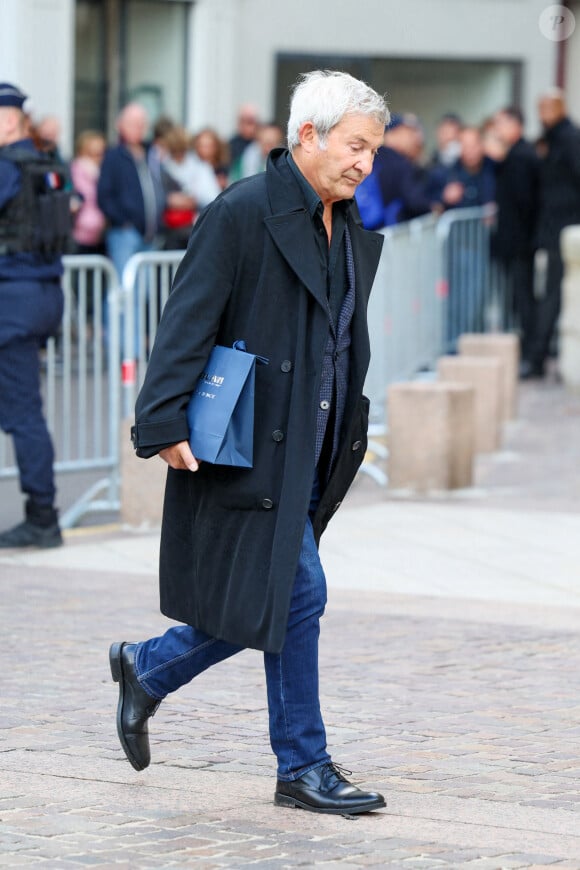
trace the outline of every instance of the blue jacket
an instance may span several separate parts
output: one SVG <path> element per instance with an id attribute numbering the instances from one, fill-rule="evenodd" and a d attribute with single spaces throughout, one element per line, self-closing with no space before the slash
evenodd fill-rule
<path id="1" fill-rule="evenodd" d="M 144 198 L 136 163 L 128 148 L 122 144 L 107 149 L 101 168 L 97 191 L 99 207 L 106 217 L 112 228 L 133 227 L 143 236 L 146 231 L 146 222 Z M 150 173 L 156 194 L 157 206 L 157 228 L 163 203 L 160 199 L 158 188 L 154 176 Z"/>
<path id="2" fill-rule="evenodd" d="M 59 278 L 62 274 L 63 270 L 60 256 L 46 258 L 41 253 L 15 253 L 0 256 L 0 281 L 38 281 L 53 280 Z M 9 160 L 0 159 L 0 211 L 20 192 L 21 174 L 17 164 Z M 31 139 L 25 139 L 14 143 L 11 147 L 20 150 L 24 149 L 34 151 L 34 145 Z"/>
<path id="3" fill-rule="evenodd" d="M 417 175 L 415 166 L 407 157 L 390 147 L 382 146 L 377 153 L 371 174 L 358 188 L 355 196 L 360 209 L 365 229 L 376 229 L 413 218 L 431 211 L 431 203 L 423 185 Z M 374 191 L 374 187 L 378 188 L 382 202 L 383 213 L 380 219 L 365 220 L 365 200 L 367 195 Z"/>
<path id="4" fill-rule="evenodd" d="M 459 159 L 449 171 L 447 182 L 458 182 L 464 185 L 463 199 L 453 207 L 472 207 L 481 206 L 495 201 L 496 191 L 496 164 L 487 155 L 483 160 L 480 170 L 474 174 L 469 172 L 463 165 Z"/>

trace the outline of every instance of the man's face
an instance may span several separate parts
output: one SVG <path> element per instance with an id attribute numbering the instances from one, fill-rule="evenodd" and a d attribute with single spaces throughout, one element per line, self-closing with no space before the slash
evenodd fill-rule
<path id="1" fill-rule="evenodd" d="M 9 144 L 19 138 L 22 131 L 20 131 L 21 115 L 18 109 L 11 107 L 3 107 L 0 107 L 0 146 Z"/>
<path id="2" fill-rule="evenodd" d="M 146 112 L 140 106 L 132 105 L 125 108 L 119 117 L 118 126 L 118 130 L 121 137 L 124 142 L 129 145 L 138 145 L 142 143 L 146 136 L 148 124 L 148 120 Z"/>
<path id="3" fill-rule="evenodd" d="M 440 150 L 444 150 L 450 143 L 459 140 L 460 126 L 455 121 L 449 120 L 444 120 L 438 125 L 436 133 L 438 146 Z"/>
<path id="4" fill-rule="evenodd" d="M 357 186 L 370 174 L 376 152 L 383 142 L 383 125 L 371 116 L 359 114 L 344 115 L 341 121 L 330 130 L 325 143 L 321 144 L 316 130 L 312 131 L 314 148 L 309 154 L 307 178 L 325 205 L 353 197 Z"/>
<path id="5" fill-rule="evenodd" d="M 543 97 L 538 104 L 538 112 L 539 118 L 544 128 L 549 129 L 554 126 L 565 117 L 565 108 L 561 100 L 553 97 Z"/>
<path id="6" fill-rule="evenodd" d="M 465 129 L 461 135 L 461 161 L 468 170 L 477 171 L 481 164 L 484 154 L 482 139 L 478 131 L 473 129 Z"/>
<path id="7" fill-rule="evenodd" d="M 520 139 L 523 131 L 521 126 L 517 120 L 504 112 L 498 112 L 494 118 L 494 129 L 497 136 L 504 145 L 511 146 Z"/>

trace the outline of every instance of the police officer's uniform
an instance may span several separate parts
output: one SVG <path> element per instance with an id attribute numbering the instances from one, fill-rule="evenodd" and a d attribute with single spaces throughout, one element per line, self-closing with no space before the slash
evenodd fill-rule
<path id="1" fill-rule="evenodd" d="M 62 543 L 54 502 L 55 490 L 53 467 L 54 453 L 52 443 L 43 414 L 40 387 L 39 349 L 59 327 L 63 311 L 63 295 L 61 285 L 62 265 L 60 256 L 33 250 L 16 250 L 0 233 L 0 428 L 12 436 L 20 477 L 20 487 L 27 497 L 25 521 L 0 535 L 0 547 L 23 546 L 57 546 Z M 0 142 L 0 200 L 0 223 L 21 191 L 22 181 L 22 167 L 8 157 L 12 153 L 35 152 L 32 140 L 27 138 L 8 143 Z M 0 84 L 0 111 L 4 106 L 21 109 L 26 97 L 18 88 L 8 84 Z"/>

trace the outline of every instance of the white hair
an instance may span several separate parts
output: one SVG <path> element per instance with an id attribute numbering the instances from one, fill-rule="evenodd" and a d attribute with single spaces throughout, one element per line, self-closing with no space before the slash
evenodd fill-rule
<path id="1" fill-rule="evenodd" d="M 374 117 L 383 127 L 390 121 L 390 114 L 384 98 L 365 83 L 343 72 L 328 70 L 316 70 L 300 76 L 293 90 L 292 94 L 287 132 L 287 143 L 290 151 L 299 144 L 299 132 L 301 125 L 308 121 L 312 123 L 318 135 L 321 147 L 325 146 L 327 136 L 331 129 L 347 114 L 361 114 Z"/>

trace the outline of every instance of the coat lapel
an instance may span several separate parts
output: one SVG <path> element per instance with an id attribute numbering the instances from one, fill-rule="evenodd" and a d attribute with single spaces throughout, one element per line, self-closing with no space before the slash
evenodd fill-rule
<path id="1" fill-rule="evenodd" d="M 327 312 L 326 277 L 323 273 L 312 229 L 312 220 L 305 207 L 301 192 L 287 163 L 284 151 L 276 149 L 269 158 L 267 170 L 267 186 L 272 215 L 265 218 L 265 223 L 276 246 L 290 267 L 321 305 Z M 384 239 L 380 234 L 363 230 L 357 207 L 354 202 L 349 221 L 356 273 L 357 304 L 361 301 L 358 297 L 362 294 L 365 310 L 379 260 Z"/>
<path id="2" fill-rule="evenodd" d="M 292 270 L 322 306 L 327 310 L 327 300 L 325 286 L 325 277 L 322 270 L 312 230 L 312 220 L 304 207 L 300 210 L 284 214 L 276 214 L 265 219 L 266 226 L 276 246 Z"/>
<path id="3" fill-rule="evenodd" d="M 269 157 L 266 175 L 271 216 L 265 218 L 265 224 L 273 240 L 281 254 L 295 274 L 327 312 L 326 282 L 313 234 L 311 217 L 306 209 L 302 193 L 286 160 L 286 151 L 276 148 Z"/>

